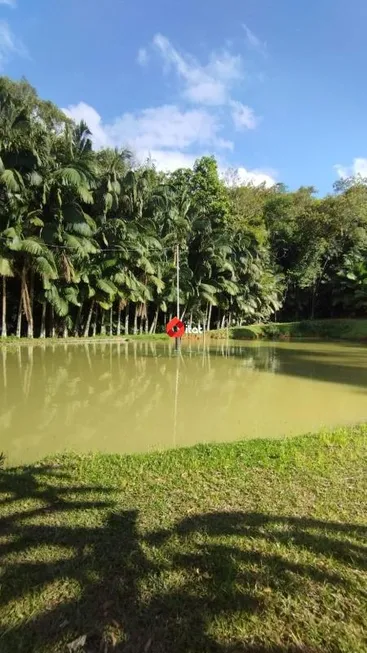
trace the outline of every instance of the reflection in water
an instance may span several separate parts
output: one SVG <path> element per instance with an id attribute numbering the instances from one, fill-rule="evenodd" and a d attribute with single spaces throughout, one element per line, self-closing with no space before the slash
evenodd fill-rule
<path id="1" fill-rule="evenodd" d="M 198 442 L 219 441 L 256 437 L 275 437 L 303 432 L 337 424 L 367 420 L 367 348 L 342 345 L 251 343 L 242 344 L 222 342 L 205 346 L 195 342 L 184 343 L 181 353 L 176 354 L 171 341 L 157 343 L 151 342 L 73 344 L 47 345 L 42 344 L 13 346 L 0 349 L 0 449 L 6 453 L 11 463 L 29 462 L 64 449 L 83 451 L 100 450 L 112 452 L 131 452 L 194 444 Z"/>

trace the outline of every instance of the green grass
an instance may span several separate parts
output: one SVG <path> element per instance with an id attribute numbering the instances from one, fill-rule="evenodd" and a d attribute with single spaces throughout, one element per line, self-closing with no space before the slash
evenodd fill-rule
<path id="1" fill-rule="evenodd" d="M 146 455 L 128 456 L 94 454 L 89 456 L 65 455 L 25 468 L 5 469 L 0 474 L 0 653 L 54 653 L 72 650 L 66 646 L 79 638 L 84 652 L 175 653 L 273 653 L 365 653 L 367 649 L 366 499 L 367 487 L 367 426 L 280 441 L 255 441 L 221 445 L 201 445 L 193 448 Z"/>
<path id="2" fill-rule="evenodd" d="M 328 319 L 326 320 L 308 320 L 297 322 L 281 323 L 259 324 L 240 327 L 233 327 L 226 329 L 213 330 L 209 332 L 210 338 L 215 339 L 224 339 L 228 337 L 232 339 L 254 340 L 259 339 L 275 339 L 286 340 L 290 339 L 339 340 L 367 342 L 367 319 Z M 13 336 L 4 339 L 0 338 L 0 347 L 15 344 L 39 344 L 43 345 L 88 342 L 111 342 L 125 341 L 168 340 L 167 333 L 163 333 L 121 336 L 99 336 L 84 338 L 80 337 L 56 338 L 39 339 L 17 338 Z M 196 340 L 203 336 L 191 336 Z"/>
<path id="3" fill-rule="evenodd" d="M 75 337 L 71 336 L 66 338 L 47 338 L 43 339 L 37 338 L 30 339 L 25 337 L 17 338 L 14 336 L 10 336 L 6 338 L 0 338 L 0 347 L 15 345 L 26 345 L 35 344 L 44 346 L 49 345 L 74 343 L 76 344 L 88 342 L 113 342 L 159 340 L 167 340 L 168 337 L 166 333 L 157 333 L 155 334 L 130 335 L 124 336 L 125 335 L 118 336 L 98 335 L 94 337 L 90 337 L 86 338 L 82 337 Z"/>
<path id="4" fill-rule="evenodd" d="M 228 330 L 228 334 L 230 338 L 247 340 L 252 339 L 290 339 L 343 340 L 367 342 L 367 319 L 329 319 L 325 320 L 312 320 L 296 322 L 263 324 L 251 325 L 243 327 L 233 327 Z M 227 329 L 212 332 L 214 337 L 222 338 L 227 337 Z"/>

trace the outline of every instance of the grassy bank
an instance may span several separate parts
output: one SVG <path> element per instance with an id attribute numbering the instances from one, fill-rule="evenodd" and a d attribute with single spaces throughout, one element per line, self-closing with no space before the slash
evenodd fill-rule
<path id="1" fill-rule="evenodd" d="M 2 653 L 51 653 L 72 651 L 122 651 L 131 653 L 282 652 L 292 653 L 365 652 L 367 643 L 366 542 L 367 426 L 283 441 L 258 441 L 208 446 L 140 456 L 93 455 L 85 457 L 67 455 L 27 468 L 7 469 L 0 472 L 0 649 Z"/>
<path id="2" fill-rule="evenodd" d="M 224 339 L 228 338 L 248 340 L 265 339 L 286 340 L 290 339 L 339 340 L 362 342 L 367 342 L 367 319 L 330 319 L 326 320 L 319 320 L 282 323 L 259 324 L 240 327 L 233 327 L 226 329 L 213 330 L 207 333 L 211 339 Z M 0 338 L 0 347 L 15 344 L 55 344 L 97 342 L 113 342 L 159 340 L 168 340 L 168 334 L 164 333 L 121 336 L 98 336 L 86 338 L 80 337 L 56 338 L 39 339 L 17 338 L 13 336 L 4 339 Z M 185 336 L 184 339 L 189 338 L 199 341 L 203 336 Z"/>
<path id="3" fill-rule="evenodd" d="M 0 347 L 15 345 L 28 345 L 35 344 L 43 346 L 50 345 L 60 345 L 72 343 L 73 344 L 114 342 L 147 341 L 167 340 L 168 338 L 167 333 L 159 333 L 157 334 L 149 334 L 121 336 L 103 336 L 99 335 L 94 337 L 90 337 L 86 338 L 82 337 L 75 337 L 71 336 L 66 338 L 47 338 L 43 339 L 37 338 L 30 339 L 25 337 L 19 338 L 12 336 L 5 338 L 0 338 Z"/>
<path id="4" fill-rule="evenodd" d="M 284 323 L 277 323 L 252 325 L 243 327 L 234 327 L 213 332 L 213 337 L 226 338 L 228 334 L 230 338 L 250 340 L 253 339 L 272 339 L 287 340 L 289 339 L 342 340 L 362 342 L 367 342 L 367 319 L 329 319 L 327 320 L 319 320 Z"/>

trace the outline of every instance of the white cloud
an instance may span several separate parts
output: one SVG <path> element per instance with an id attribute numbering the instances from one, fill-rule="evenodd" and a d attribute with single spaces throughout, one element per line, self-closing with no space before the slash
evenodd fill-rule
<path id="1" fill-rule="evenodd" d="M 78 122 L 83 119 L 89 126 L 96 147 L 119 147 L 128 146 L 134 151 L 139 159 L 146 159 L 150 154 L 166 167 L 171 169 L 175 160 L 191 164 L 197 156 L 184 151 L 190 148 L 201 151 L 204 146 L 213 149 L 232 149 L 232 143 L 220 137 L 219 133 L 221 126 L 215 117 L 203 109 L 195 109 L 181 112 L 175 105 L 164 105 L 160 107 L 146 109 L 135 114 L 131 113 L 126 113 L 109 123 L 103 123 L 102 118 L 94 108 L 82 102 L 76 105 L 63 109 L 67 116 Z"/>
<path id="2" fill-rule="evenodd" d="M 251 183 L 256 186 L 265 183 L 266 186 L 269 187 L 273 186 L 276 182 L 273 171 L 269 173 L 258 169 L 248 170 L 243 167 L 238 167 L 237 171 L 240 183 L 245 184 L 249 184 Z"/>
<path id="3" fill-rule="evenodd" d="M 160 148 L 158 149 L 171 148 L 184 149 L 194 144 L 203 145 L 210 145 L 222 147 L 229 147 L 229 143 L 217 136 L 221 128 L 216 118 L 205 110 L 201 109 L 182 111 L 175 105 L 164 105 L 159 107 L 146 109 L 136 114 L 126 113 L 106 127 L 107 132 L 114 142 L 124 140 L 138 150 Z"/>
<path id="4" fill-rule="evenodd" d="M 167 69 L 174 68 L 176 73 L 183 83 L 183 94 L 186 99 L 194 103 L 220 106 L 226 104 L 229 99 L 230 88 L 235 81 L 241 79 L 243 75 L 241 57 L 232 55 L 227 50 L 220 53 L 211 53 L 208 64 L 204 66 L 200 65 L 191 55 L 182 55 L 175 49 L 167 38 L 160 34 L 156 34 L 153 40 L 154 45 L 162 56 Z"/>
<path id="5" fill-rule="evenodd" d="M 83 102 L 76 105 L 71 105 L 67 108 L 61 110 L 70 118 L 78 122 L 82 120 L 86 122 L 92 134 L 94 143 L 96 148 L 107 147 L 113 147 L 118 144 L 113 143 L 108 134 L 105 127 L 102 122 L 102 118 L 94 108 Z M 124 143 L 120 143 L 119 145 L 124 145 Z"/>
<path id="6" fill-rule="evenodd" d="M 15 8 L 16 6 L 16 0 L 0 0 L 0 5 L 6 5 L 12 8 Z"/>
<path id="7" fill-rule="evenodd" d="M 360 176 L 367 179 L 367 158 L 360 158 L 356 157 L 351 165 L 346 167 L 340 164 L 336 164 L 334 167 L 340 179 L 341 178 L 346 178 L 352 176 Z"/>
<path id="8" fill-rule="evenodd" d="M 96 109 L 84 102 L 62 109 L 67 116 L 78 122 L 83 120 L 88 124 L 96 148 L 107 147 L 130 147 L 135 155 L 136 159 L 142 163 L 149 159 L 161 170 L 169 172 L 182 167 L 192 167 L 196 159 L 205 155 L 216 153 L 221 149 L 231 149 L 233 144 L 221 138 L 219 134 L 221 126 L 213 116 L 204 109 L 196 109 L 181 111 L 174 105 L 166 105 L 148 109 L 135 113 L 125 113 L 111 122 L 104 122 Z M 259 185 L 264 183 L 268 188 L 276 183 L 274 171 L 256 169 L 251 170 L 241 167 L 229 171 L 225 161 L 217 153 L 217 159 L 221 174 L 228 184 L 234 185 L 247 184 Z"/>
<path id="9" fill-rule="evenodd" d="M 224 50 L 218 53 L 211 52 L 204 66 L 189 54 L 181 54 L 164 35 L 158 34 L 154 38 L 153 43 L 163 60 L 166 71 L 173 70 L 182 84 L 181 90 L 183 99 L 199 106 L 191 108 L 185 103 L 183 108 L 174 104 L 167 104 L 134 112 L 126 112 L 112 121 L 104 122 L 99 114 L 94 108 L 83 102 L 63 110 L 66 114 L 77 121 L 85 120 L 91 130 L 96 147 L 129 147 L 139 161 L 152 160 L 160 170 L 172 171 L 180 167 L 191 167 L 197 158 L 206 155 L 215 154 L 221 171 L 225 170 L 225 162 L 220 153 L 226 150 L 233 150 L 234 144 L 223 137 L 222 131 L 226 123 L 224 119 L 232 119 L 235 130 L 254 129 L 259 121 L 252 108 L 232 98 L 233 86 L 244 76 L 242 58 Z M 243 167 L 238 167 L 236 174 L 237 183 L 247 183 L 273 185 L 275 181 L 271 172 L 262 170 L 248 170 Z M 137 61 L 143 66 L 149 61 L 150 52 L 142 47 L 137 53 Z"/>
<path id="10" fill-rule="evenodd" d="M 149 56 L 147 50 L 144 48 L 140 48 L 137 55 L 137 61 L 139 65 L 144 66 L 148 63 L 149 59 Z"/>
<path id="11" fill-rule="evenodd" d="M 202 154 L 194 155 L 172 150 L 151 150 L 149 151 L 140 151 L 138 159 L 139 157 L 140 162 L 145 162 L 148 158 L 156 165 L 157 169 L 166 172 L 172 172 L 180 168 L 192 168 L 195 161 Z"/>
<path id="12" fill-rule="evenodd" d="M 243 29 L 244 27 L 246 37 L 246 41 L 249 47 L 250 48 L 260 53 L 264 56 L 266 55 L 266 43 L 260 40 L 258 36 L 253 32 L 249 28 L 246 24 L 243 24 Z"/>
<path id="13" fill-rule="evenodd" d="M 221 167 L 221 175 L 227 185 L 232 187 L 244 185 L 251 185 L 258 186 L 264 184 L 269 188 L 276 184 L 275 173 L 273 170 L 269 171 L 261 170 L 257 169 L 249 170 L 243 167 L 224 169 L 226 168 Z"/>
<path id="14" fill-rule="evenodd" d="M 25 48 L 21 42 L 14 36 L 7 22 L 5 21 L 0 21 L 0 71 L 2 71 L 5 65 L 11 56 L 15 54 L 16 55 L 25 56 L 26 52 Z"/>
<path id="15" fill-rule="evenodd" d="M 232 109 L 232 117 L 236 130 L 251 129 L 255 129 L 258 124 L 259 119 L 255 114 L 252 108 L 248 106 L 244 105 L 240 102 L 236 101 L 231 101 L 230 105 Z"/>

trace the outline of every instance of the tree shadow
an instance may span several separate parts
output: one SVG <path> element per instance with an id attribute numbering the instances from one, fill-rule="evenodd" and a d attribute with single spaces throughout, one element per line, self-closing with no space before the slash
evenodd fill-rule
<path id="1" fill-rule="evenodd" d="M 309 342 L 307 350 L 299 345 L 289 344 L 283 345 L 276 342 L 272 343 L 262 343 L 256 346 L 247 346 L 229 345 L 228 350 L 229 356 L 236 357 L 251 361 L 252 367 L 257 370 L 283 375 L 305 378 L 324 382 L 352 386 L 367 390 L 367 348 L 359 347 L 357 351 L 353 351 L 351 346 L 346 343 L 340 343 L 337 350 L 330 349 L 318 350 Z M 221 354 L 213 348 L 210 353 L 213 357 Z"/>
<path id="2" fill-rule="evenodd" d="M 113 488 L 90 486 L 69 486 L 67 474 L 62 468 L 34 467 L 21 470 L 0 470 L 0 493 L 4 494 L 0 508 L 0 563 L 2 569 L 0 603 L 0 653 L 38 653 L 75 650 L 91 653 L 117 651 L 127 653 L 318 653 L 322 650 L 304 643 L 295 645 L 287 634 L 281 637 L 274 632 L 274 646 L 251 636 L 216 639 L 212 625 L 234 618 L 266 620 L 272 596 L 293 597 L 304 591 L 310 581 L 322 592 L 326 587 L 361 593 L 361 599 L 366 599 L 366 593 L 351 584 L 349 571 L 365 569 L 367 528 L 357 525 L 293 517 L 241 512 L 217 512 L 196 515 L 180 520 L 169 529 L 144 532 L 140 524 L 138 511 L 118 504 Z M 284 553 L 289 542 L 296 551 L 311 553 L 313 558 L 292 559 Z M 24 602 L 41 593 L 45 598 L 39 605 L 34 598 L 32 614 L 22 614 Z M 266 541 L 275 544 L 277 548 L 264 549 L 260 545 Z M 328 560 L 334 561 L 331 572 Z"/>

